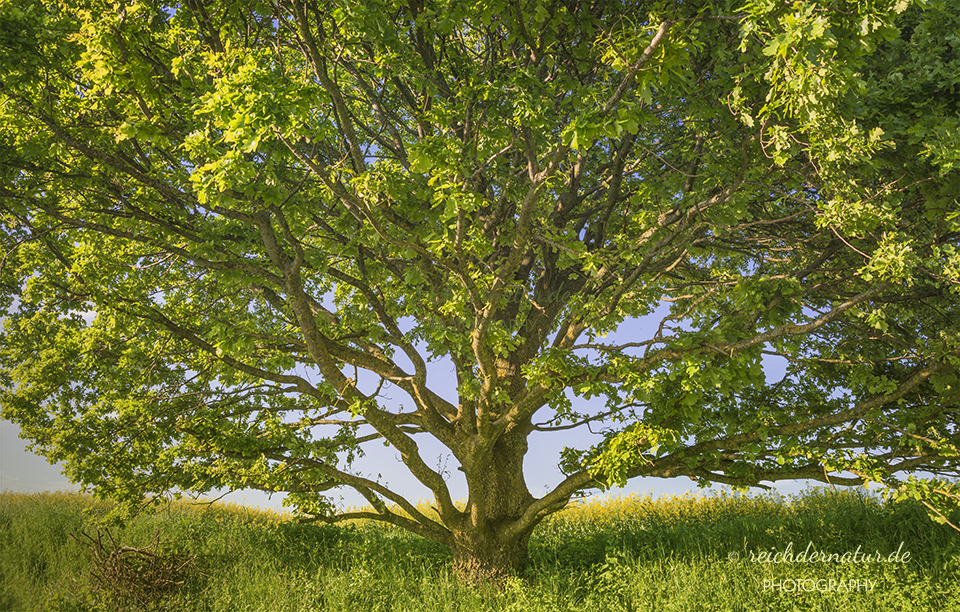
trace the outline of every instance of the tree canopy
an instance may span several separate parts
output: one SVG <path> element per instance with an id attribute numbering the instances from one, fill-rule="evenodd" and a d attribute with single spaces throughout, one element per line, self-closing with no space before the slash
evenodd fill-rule
<path id="1" fill-rule="evenodd" d="M 307 520 L 365 517 L 393 523 L 451 547 L 458 570 L 477 577 L 514 571 L 523 563 L 531 529 L 581 491 L 646 475 L 748 486 L 799 478 L 852 486 L 875 482 L 939 508 L 957 495 L 947 479 L 957 475 L 960 344 L 960 17 L 953 2 L 858 2 L 554 0 L 423 0 L 106 2 L 98 0 L 0 2 L 0 305 L 6 311 L 0 345 L 1 415 L 18 423 L 37 449 L 99 494 L 130 502 L 168 491 L 249 488 L 288 493 L 287 501 Z M 531 433 L 589 427 L 604 430 L 604 440 L 563 452 L 565 479 L 539 498 L 530 493 L 522 469 Z M 432 492 L 436 516 L 425 515 L 396 489 L 352 470 L 352 459 L 367 442 L 394 446 L 412 475 Z M 453 503 L 445 474 L 426 463 L 419 446 L 429 436 L 450 450 L 470 493 L 463 507 Z M 340 514 L 325 495 L 337 487 L 352 487 L 370 502 L 370 510 Z M 662 314 L 652 334 L 618 343 L 606 337 L 625 322 Z M 436 359 L 453 363 L 457 398 L 437 393 Z M 783 377 L 768 381 L 761 365 L 769 357 L 787 364 Z"/>

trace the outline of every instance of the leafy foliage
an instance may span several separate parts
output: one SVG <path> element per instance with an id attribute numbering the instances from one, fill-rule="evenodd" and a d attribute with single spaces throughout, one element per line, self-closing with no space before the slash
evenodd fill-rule
<path id="1" fill-rule="evenodd" d="M 517 568 L 533 527 L 581 490 L 647 475 L 751 486 L 807 477 L 841 485 L 875 482 L 931 502 L 957 499 L 949 487 L 898 477 L 903 472 L 956 477 L 960 270 L 957 10 L 943 2 L 563 2 L 522 1 L 281 3 L 188 1 L 179 5 L 65 0 L 0 4 L 0 241 L 0 304 L 6 309 L 0 361 L 1 408 L 51 460 L 65 460 L 70 477 L 129 504 L 166 491 L 250 487 L 279 492 L 307 519 L 378 518 L 450 546 L 460 567 Z M 567 478 L 539 499 L 530 494 L 522 472 L 530 433 L 597 425 L 605 440 L 564 452 Z M 379 440 L 396 448 L 411 473 L 435 495 L 438 519 L 420 512 L 397 491 L 350 468 L 363 444 Z M 425 463 L 418 441 L 426 435 L 450 449 L 470 490 L 465 508 L 454 505 L 443 473 Z M 325 493 L 343 485 L 361 492 L 374 510 L 337 515 Z M 661 320 L 647 339 L 603 340 L 626 323 L 647 315 Z M 457 398 L 442 397 L 431 361 L 449 359 L 456 374 Z M 771 354 L 788 364 L 781 380 L 766 380 L 761 363 Z M 606 398 L 603 410 L 585 407 L 592 397 Z M 391 386 L 404 398 L 386 401 Z"/>

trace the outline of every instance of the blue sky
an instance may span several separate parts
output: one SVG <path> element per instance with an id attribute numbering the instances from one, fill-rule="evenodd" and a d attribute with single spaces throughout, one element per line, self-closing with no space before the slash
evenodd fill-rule
<path id="1" fill-rule="evenodd" d="M 19 426 L 5 420 L 0 422 L 0 489 L 5 491 L 32 492 L 65 490 L 76 491 L 81 487 L 70 482 L 61 474 L 59 465 L 51 465 L 43 458 L 25 449 L 28 442 L 18 438 Z M 381 474 L 392 487 L 416 499 L 428 497 L 428 492 L 407 474 L 394 450 L 378 445 L 369 451 L 360 465 L 363 472 L 374 475 Z M 551 434 L 534 434 L 525 468 L 532 492 L 536 497 L 544 494 L 546 486 L 557 483 L 562 476 L 556 466 L 559 447 L 546 439 Z M 611 490 L 603 495 L 619 495 L 637 492 L 658 496 L 680 494 L 686 492 L 705 492 L 687 478 L 664 479 L 658 478 L 639 478 L 630 482 L 628 488 Z M 223 497 L 225 501 L 281 510 L 282 495 L 269 496 L 259 491 L 238 491 Z M 344 506 L 365 504 L 364 500 L 357 494 L 344 490 L 332 494 Z M 777 490 L 786 494 L 800 491 L 807 483 L 779 483 Z M 439 449 L 432 456 L 427 448 L 424 453 L 425 458 L 443 460 Z M 465 496 L 465 491 L 454 482 L 452 487 L 455 497 Z M 452 472 L 456 471 L 451 461 L 449 468 Z"/>
<path id="2" fill-rule="evenodd" d="M 3 420 L 0 424 L 0 489 L 23 492 L 78 490 L 79 486 L 69 482 L 60 472 L 60 466 L 50 464 L 43 458 L 26 450 L 27 441 L 18 438 L 19 426 Z M 524 470 L 532 495 L 541 496 L 562 480 L 563 476 L 557 466 L 561 449 L 565 446 L 586 447 L 594 437 L 584 427 L 569 431 L 532 434 Z M 398 452 L 375 441 L 365 448 L 365 455 L 355 466 L 365 476 L 376 478 L 409 498 L 429 498 L 429 491 L 416 481 L 400 461 Z M 466 489 L 454 460 L 439 443 L 432 443 L 425 437 L 416 437 L 423 459 L 431 466 L 442 470 L 449 475 L 449 486 L 454 497 L 466 497 Z M 627 489 L 614 489 L 603 495 L 627 494 L 635 492 L 650 493 L 656 496 L 705 491 L 687 478 L 664 479 L 656 478 L 639 478 L 629 482 Z M 268 496 L 260 491 L 237 491 L 223 498 L 228 501 L 275 509 L 281 508 L 282 495 Z M 651 330 L 647 321 L 629 321 L 607 340 L 624 342 L 651 337 L 656 327 Z M 452 399 L 455 385 L 453 372 L 446 372 L 452 365 L 440 363 L 433 363 L 431 374 L 440 380 L 430 386 L 440 395 Z M 365 505 L 365 501 L 357 494 L 347 489 L 332 492 L 333 498 L 342 506 Z M 768 359 L 764 366 L 769 379 L 783 376 L 783 366 Z M 786 494 L 798 491 L 810 483 L 780 483 L 776 489 Z"/>

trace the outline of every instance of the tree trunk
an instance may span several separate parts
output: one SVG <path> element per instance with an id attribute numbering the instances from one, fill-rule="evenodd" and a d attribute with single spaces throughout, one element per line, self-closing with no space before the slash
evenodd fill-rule
<path id="1" fill-rule="evenodd" d="M 528 543 L 534 524 L 518 530 L 516 523 L 535 500 L 527 488 L 523 473 L 523 460 L 527 450 L 526 433 L 518 428 L 502 436 L 490 450 L 473 462 L 466 471 L 469 490 L 469 495 L 466 510 L 458 524 L 452 527 L 454 542 L 452 546 L 454 570 L 464 579 L 474 582 L 497 580 L 517 573 L 522 569 L 528 558 Z"/>
<path id="2" fill-rule="evenodd" d="M 456 574 L 467 582 L 497 582 L 522 570 L 528 559 L 528 546 L 531 529 L 517 538 L 507 541 L 501 538 L 495 530 L 488 529 L 483 531 L 473 532 L 461 532 L 455 534 L 456 544 L 452 549 L 453 555 L 453 568 Z"/>

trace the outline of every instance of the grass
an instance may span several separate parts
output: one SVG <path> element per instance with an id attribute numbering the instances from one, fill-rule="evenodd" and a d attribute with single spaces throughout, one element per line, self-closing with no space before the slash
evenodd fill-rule
<path id="1" fill-rule="evenodd" d="M 884 502 L 854 491 L 811 490 L 795 496 L 714 494 L 710 496 L 632 497 L 573 506 L 542 524 L 532 538 L 527 572 L 499 588 L 460 584 L 449 570 L 449 554 L 444 548 L 394 528 L 365 523 L 334 526 L 298 525 L 285 516 L 236 506 L 172 504 L 156 514 L 137 517 L 112 533 L 123 545 L 160 554 L 196 556 L 191 575 L 178 590 L 145 605 L 119 601 L 92 579 L 92 552 L 69 536 L 84 531 L 95 536 L 94 522 L 109 510 L 109 505 L 78 494 L 0 494 L 0 611 L 42 611 L 161 610 L 220 611 L 407 610 L 425 612 L 436 610 L 825 610 L 960 610 L 960 533 L 930 521 L 921 505 Z M 835 556 L 832 561 L 804 562 L 795 559 L 806 550 Z M 841 562 L 858 550 L 871 556 L 870 562 Z M 773 562 L 792 552 L 794 562 Z M 158 536 L 163 548 L 147 548 Z"/>

